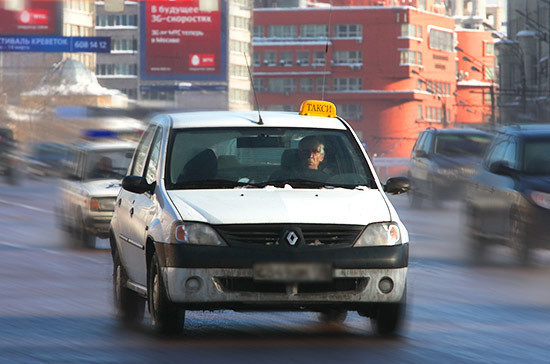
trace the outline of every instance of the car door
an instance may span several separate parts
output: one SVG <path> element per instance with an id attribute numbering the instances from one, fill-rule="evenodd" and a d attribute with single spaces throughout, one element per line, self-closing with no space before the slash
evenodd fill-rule
<path id="1" fill-rule="evenodd" d="M 140 269 L 145 263 L 145 243 L 139 239 L 139 234 L 135 233 L 140 230 L 138 226 L 133 226 L 134 221 L 133 216 L 135 212 L 135 207 L 136 199 L 140 195 L 129 191 L 121 189 L 116 204 L 116 219 L 113 220 L 117 240 L 119 248 L 120 258 L 125 267 L 130 280 L 134 282 L 143 282 L 143 274 Z M 137 148 L 131 165 L 129 169 L 129 175 L 143 175 L 151 143 L 157 126 L 150 126 L 144 133 Z"/>
<path id="2" fill-rule="evenodd" d="M 417 186 L 420 190 L 422 194 L 428 194 L 432 191 L 429 191 L 430 186 L 429 183 L 429 173 L 431 161 L 430 158 L 430 152 L 433 144 L 434 138 L 434 132 L 427 132 L 425 136 L 421 142 L 417 151 L 413 156 L 414 170 L 414 175 L 413 177 L 417 184 Z"/>
<path id="3" fill-rule="evenodd" d="M 130 231 L 130 238 L 142 245 L 145 246 L 150 225 L 154 217 L 158 206 L 157 197 L 154 193 L 146 192 L 142 194 L 134 194 L 133 214 L 130 214 L 130 224 L 132 228 Z M 162 130 L 157 128 L 149 150 L 148 156 L 142 177 L 143 176 L 149 184 L 157 183 L 157 175 L 159 163 L 162 135 Z M 145 251 L 143 250 L 143 255 L 141 260 L 134 262 L 136 271 L 135 276 L 136 282 L 143 285 L 147 285 L 147 272 Z"/>
<path id="4" fill-rule="evenodd" d="M 495 139 L 487 156 L 483 163 L 483 167 L 479 171 L 473 184 L 474 190 L 472 198 L 472 202 L 476 206 L 478 222 L 478 226 L 483 234 L 489 236 L 501 235 L 503 212 L 506 208 L 506 200 L 503 200 L 503 194 L 502 189 L 512 182 L 510 177 L 493 173 L 490 169 L 494 163 L 505 160 L 507 150 L 510 145 L 509 137 L 505 135 L 501 135 Z"/>

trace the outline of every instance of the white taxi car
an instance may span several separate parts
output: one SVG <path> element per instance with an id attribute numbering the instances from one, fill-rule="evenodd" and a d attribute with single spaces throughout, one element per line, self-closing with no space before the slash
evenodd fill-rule
<path id="1" fill-rule="evenodd" d="M 114 210 L 115 201 L 121 187 L 121 180 L 126 174 L 136 147 L 136 143 L 123 141 L 99 139 L 94 141 L 84 140 L 70 146 L 69 157 L 64 174 L 64 178 L 60 180 L 58 204 L 56 209 L 58 224 L 62 229 L 69 233 L 69 237 L 73 246 L 94 248 L 96 237 L 107 238 L 109 234 L 110 220 Z"/>
<path id="2" fill-rule="evenodd" d="M 322 101 L 305 101 L 299 113 L 279 112 L 201 112 L 157 115 L 143 135 L 117 200 L 111 224 L 110 239 L 114 264 L 114 297 L 119 318 L 126 321 L 142 319 L 146 300 L 154 329 L 164 333 L 177 333 L 183 330 L 186 310 L 299 310 L 319 312 L 323 320 L 343 320 L 349 309 L 371 318 L 377 333 L 386 335 L 398 332 L 405 312 L 409 238 L 407 231 L 385 193 L 400 193 L 408 191 L 408 179 L 401 177 L 390 179 L 383 186 L 352 128 L 336 114 L 335 105 Z"/>

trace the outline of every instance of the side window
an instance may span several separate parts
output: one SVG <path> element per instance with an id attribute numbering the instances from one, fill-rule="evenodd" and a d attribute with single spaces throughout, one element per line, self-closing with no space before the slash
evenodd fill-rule
<path id="1" fill-rule="evenodd" d="M 422 147 L 421 149 L 427 153 L 430 153 L 431 147 L 433 143 L 434 135 L 434 134 L 430 132 L 431 133 L 427 133 L 426 136 L 423 141 Z"/>
<path id="2" fill-rule="evenodd" d="M 424 132 L 420 133 L 416 142 L 413 148 L 413 149 L 415 152 L 421 148 L 423 141 L 423 140 L 425 137 L 426 133 L 422 133 Z"/>
<path id="3" fill-rule="evenodd" d="M 162 137 L 162 133 L 160 127 L 156 132 L 150 150 L 151 150 L 148 163 L 146 167 L 145 180 L 150 184 L 156 181 L 156 177 L 158 169 L 158 165 L 160 154 L 160 150 Z"/>
<path id="4" fill-rule="evenodd" d="M 130 173 L 130 175 L 135 175 L 142 176 L 143 174 L 145 162 L 146 162 L 147 154 L 152 137 L 153 137 L 156 126 L 150 126 L 144 133 L 136 150 L 135 156 Z"/>
<path id="5" fill-rule="evenodd" d="M 485 166 L 488 168 L 495 162 L 504 160 L 506 150 L 509 144 L 507 137 L 502 137 L 495 141 L 489 153 L 485 162 Z"/>
<path id="6" fill-rule="evenodd" d="M 518 169 L 517 156 L 517 145 L 513 139 L 508 145 L 506 149 L 505 153 L 502 159 L 503 161 L 507 162 L 508 166 Z"/>

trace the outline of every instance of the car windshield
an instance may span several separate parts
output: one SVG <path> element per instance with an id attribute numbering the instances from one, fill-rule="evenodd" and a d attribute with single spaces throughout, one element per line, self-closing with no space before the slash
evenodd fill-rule
<path id="1" fill-rule="evenodd" d="M 524 147 L 523 160 L 523 170 L 526 174 L 535 175 L 550 176 L 550 139 L 546 139 L 526 140 Z"/>
<path id="2" fill-rule="evenodd" d="M 117 150 L 105 150 L 89 152 L 86 159 L 84 174 L 84 179 L 122 179 L 126 174 L 133 155 L 133 149 L 119 149 Z"/>
<path id="3" fill-rule="evenodd" d="M 483 155 L 491 140 L 490 135 L 476 134 L 462 134 L 455 134 L 439 135 L 436 139 L 434 149 L 435 153 L 438 154 L 449 157 L 476 157 L 481 158 Z"/>
<path id="4" fill-rule="evenodd" d="M 264 128 L 260 129 L 242 128 L 221 129 L 205 128 L 206 129 L 176 130 L 171 137 L 165 181 L 167 189 L 250 188 L 260 188 L 270 185 L 277 187 L 308 188 L 329 188 L 333 187 L 354 188 L 361 186 L 376 188 L 373 176 L 364 158 L 360 148 L 347 130 L 303 129 L 295 128 Z"/>

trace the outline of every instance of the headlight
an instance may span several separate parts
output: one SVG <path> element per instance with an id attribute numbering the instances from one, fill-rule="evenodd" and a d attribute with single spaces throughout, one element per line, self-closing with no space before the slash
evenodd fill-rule
<path id="1" fill-rule="evenodd" d="M 94 211 L 114 211 L 115 203 L 116 199 L 114 198 L 91 198 L 90 201 L 90 209 Z"/>
<path id="2" fill-rule="evenodd" d="M 357 241 L 355 242 L 354 247 L 379 246 L 401 245 L 402 244 L 400 231 L 396 222 L 384 222 L 382 223 L 375 223 L 368 225 Z"/>
<path id="3" fill-rule="evenodd" d="M 541 192 L 537 191 L 530 191 L 529 195 L 532 201 L 537 205 L 541 207 L 546 209 L 550 209 L 550 194 L 548 193 Z"/>
<path id="4" fill-rule="evenodd" d="M 173 232 L 173 236 L 174 242 L 200 245 L 219 246 L 228 246 L 221 238 L 213 228 L 206 224 L 198 223 L 181 223 L 181 222 L 174 225 Z"/>

